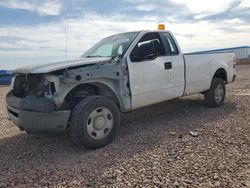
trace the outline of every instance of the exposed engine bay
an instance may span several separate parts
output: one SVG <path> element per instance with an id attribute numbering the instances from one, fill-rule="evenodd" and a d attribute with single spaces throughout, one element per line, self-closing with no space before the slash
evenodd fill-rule
<path id="1" fill-rule="evenodd" d="M 18 74 L 20 75 L 16 75 L 13 88 L 13 95 L 17 97 L 23 98 L 27 96 L 32 95 L 38 97 L 43 97 L 48 96 L 55 93 L 55 86 L 53 82 L 49 82 L 43 75 L 23 74 Z"/>
<path id="2" fill-rule="evenodd" d="M 131 107 L 128 72 L 127 71 L 126 63 L 117 58 L 101 63 L 84 65 L 57 70 L 53 72 L 43 73 L 24 73 L 20 72 L 16 74 L 12 84 L 12 90 L 8 95 L 7 100 L 9 105 L 17 109 L 26 110 L 37 112 L 46 112 L 44 113 L 52 112 L 56 110 L 71 110 L 79 101 L 88 96 L 101 94 L 102 95 L 112 97 L 117 104 L 121 105 L 121 109 L 125 109 L 129 110 Z"/>
<path id="3" fill-rule="evenodd" d="M 42 75 L 34 75 L 30 74 L 28 75 L 22 74 L 18 74 L 20 75 L 16 75 L 13 85 L 13 89 L 7 96 L 7 100 L 11 106 L 12 106 L 18 109 L 24 110 L 28 110 L 38 112 L 51 112 L 55 110 L 56 106 L 52 98 L 49 98 L 55 91 L 54 83 L 50 82 Z M 14 97 L 15 97 L 17 98 L 21 100 L 14 100 Z"/>

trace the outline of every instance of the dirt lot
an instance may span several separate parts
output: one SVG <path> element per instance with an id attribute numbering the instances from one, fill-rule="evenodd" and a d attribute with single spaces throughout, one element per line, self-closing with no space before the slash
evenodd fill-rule
<path id="1" fill-rule="evenodd" d="M 114 142 L 107 147 L 93 151 L 85 150 L 76 148 L 67 134 L 62 135 L 30 136 L 20 131 L 8 120 L 5 108 L 4 97 L 9 88 L 0 88 L 0 168 L 0 187 L 233 187 L 250 187 L 250 65 L 241 65 L 239 69 L 237 82 L 228 86 L 227 98 L 223 107 L 214 109 L 205 107 L 201 96 L 188 97 L 139 110 L 131 114 L 124 115 L 122 125 Z M 188 131 L 197 131 L 202 134 L 197 137 L 192 137 Z"/>

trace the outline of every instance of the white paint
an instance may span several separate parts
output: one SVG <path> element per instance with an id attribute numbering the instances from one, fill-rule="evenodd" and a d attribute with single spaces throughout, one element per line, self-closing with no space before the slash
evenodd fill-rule
<path id="1" fill-rule="evenodd" d="M 186 77 L 187 83 L 186 90 L 186 94 L 190 94 L 199 93 L 208 90 L 210 87 L 212 79 L 216 71 L 220 68 L 222 68 L 226 70 L 227 74 L 227 79 L 229 83 L 232 81 L 234 73 L 235 74 L 236 74 L 234 69 L 233 68 L 233 53 L 212 53 L 208 54 L 200 54 L 188 55 L 184 55 L 186 62 Z"/>
<path id="2" fill-rule="evenodd" d="M 185 82 L 184 81 L 184 60 L 179 46 L 178 46 L 180 54 L 176 57 L 170 56 L 159 57 L 153 60 L 138 62 L 131 62 L 130 58 L 130 54 L 133 49 L 142 36 L 149 31 L 145 31 L 140 33 L 140 34 L 130 47 L 125 55 L 127 59 L 129 71 L 130 85 L 132 97 L 132 108 L 135 109 L 165 101 L 183 96 L 183 93 L 189 95 L 203 92 L 209 90 L 214 74 L 218 69 L 223 68 L 227 73 L 227 77 L 228 83 L 232 82 L 235 71 L 233 67 L 233 53 L 221 53 L 199 54 L 194 54 L 184 55 L 186 63 L 186 90 L 184 91 Z M 165 71 L 164 65 L 165 62 L 172 62 L 173 68 Z"/>

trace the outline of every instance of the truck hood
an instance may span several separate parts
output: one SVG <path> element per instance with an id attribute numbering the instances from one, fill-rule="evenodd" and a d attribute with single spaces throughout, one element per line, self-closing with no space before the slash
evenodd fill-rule
<path id="1" fill-rule="evenodd" d="M 70 68 L 78 66 L 94 64 L 103 63 L 110 61 L 112 59 L 109 57 L 99 57 L 95 58 L 82 58 L 74 60 L 51 63 L 33 64 L 26 66 L 18 68 L 12 72 L 15 72 L 13 73 L 31 74 L 48 73 L 59 70 Z"/>

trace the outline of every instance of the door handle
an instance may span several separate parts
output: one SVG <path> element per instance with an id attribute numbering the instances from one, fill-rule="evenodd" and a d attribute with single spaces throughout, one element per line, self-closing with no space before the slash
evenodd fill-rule
<path id="1" fill-rule="evenodd" d="M 165 62 L 164 64 L 164 68 L 167 69 L 165 70 L 172 69 L 172 63 L 170 62 Z"/>

